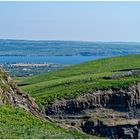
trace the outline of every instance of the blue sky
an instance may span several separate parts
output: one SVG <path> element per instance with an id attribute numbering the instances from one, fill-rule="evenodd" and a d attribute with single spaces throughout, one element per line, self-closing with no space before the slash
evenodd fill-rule
<path id="1" fill-rule="evenodd" d="M 24 39 L 47 40 L 80 40 L 85 41 L 83 40 L 98 41 L 136 41 L 140 42 L 140 2 L 94 2 L 96 1 L 88 2 L 29 2 L 4 2 L 0 1 L 0 38 L 19 39 Z"/>

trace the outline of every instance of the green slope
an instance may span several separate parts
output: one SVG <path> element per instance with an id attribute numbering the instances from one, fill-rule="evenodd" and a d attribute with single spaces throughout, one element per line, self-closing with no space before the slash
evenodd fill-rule
<path id="1" fill-rule="evenodd" d="M 15 90 L 12 90 L 16 88 L 16 86 L 12 80 L 6 73 L 1 67 L 0 70 L 0 139 L 16 139 L 21 138 L 19 139 L 30 138 L 34 139 L 41 138 L 39 139 L 46 138 L 95 138 L 92 136 L 86 135 L 81 132 L 66 128 L 65 129 L 59 126 L 55 123 L 53 123 L 45 119 L 40 119 L 34 116 L 30 113 L 26 111 L 23 109 L 16 107 L 15 109 L 15 106 L 25 107 L 30 111 L 34 112 L 36 107 L 37 106 L 33 103 L 31 98 L 29 98 L 24 94 L 20 92 L 15 92 Z M 18 101 L 18 102 L 15 101 L 19 100 Z M 14 102 L 13 100 L 14 97 Z"/>
<path id="2" fill-rule="evenodd" d="M 25 139 L 30 138 L 35 139 L 40 138 L 38 139 L 49 138 L 89 138 L 95 138 L 95 137 L 80 133 L 80 132 L 72 130 L 66 129 L 61 128 L 55 124 L 45 120 L 41 120 L 41 119 L 35 117 L 31 114 L 22 109 L 18 108 L 14 108 L 9 106 L 2 105 L 1 107 L 0 105 L 0 139 L 19 139 L 17 138 Z"/>
<path id="3" fill-rule="evenodd" d="M 35 98 L 39 103 L 43 104 L 47 102 L 50 102 L 56 99 L 65 98 L 67 99 L 76 97 L 76 96 L 88 93 L 98 89 L 102 89 L 111 87 L 113 88 L 117 88 L 123 86 L 128 86 L 128 85 L 140 80 L 140 75 L 128 76 L 120 78 L 113 79 L 107 80 L 109 79 L 104 79 L 103 77 L 111 76 L 119 73 L 121 72 L 113 72 L 113 70 L 132 69 L 136 68 L 140 68 L 140 55 L 127 55 L 129 56 L 124 56 L 108 58 L 91 61 L 68 67 L 57 71 L 51 72 L 47 74 L 40 75 L 28 78 L 18 79 L 20 85 L 22 85 L 21 88 Z"/>

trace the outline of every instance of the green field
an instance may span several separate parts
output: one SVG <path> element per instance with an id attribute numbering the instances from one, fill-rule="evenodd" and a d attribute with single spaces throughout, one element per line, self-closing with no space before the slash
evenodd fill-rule
<path id="1" fill-rule="evenodd" d="M 129 56 L 124 56 L 108 58 L 101 59 L 87 62 L 72 66 L 59 70 L 36 76 L 27 78 L 17 78 L 18 83 L 22 89 L 22 90 L 27 92 L 36 99 L 37 102 L 42 104 L 42 105 L 46 103 L 47 102 L 51 102 L 55 100 L 56 99 L 60 99 L 64 98 L 67 99 L 74 98 L 77 96 L 85 94 L 89 92 L 92 92 L 98 89 L 117 88 L 127 86 L 134 83 L 135 82 L 140 80 L 140 74 L 135 75 L 131 76 L 126 76 L 114 79 L 104 79 L 104 77 L 106 77 L 114 75 L 119 73 L 121 72 L 113 72 L 114 70 L 131 69 L 140 68 L 140 55 L 127 55 Z"/>
<path id="2" fill-rule="evenodd" d="M 29 113 L 22 109 L 18 108 L 14 108 L 10 106 L 2 105 L 0 108 L 0 139 L 20 139 L 18 138 L 27 139 L 31 138 L 34 139 L 39 139 L 54 138 L 52 139 L 58 138 L 56 139 L 60 138 L 63 139 L 63 138 L 67 139 L 67 138 L 71 139 L 72 138 L 97 138 L 95 137 L 81 133 L 78 131 L 67 129 L 62 128 L 57 125 L 46 120 L 42 120 L 33 116 L 33 115 Z"/>
<path id="3" fill-rule="evenodd" d="M 3 69 L 0 68 L 0 139 L 26 139 L 32 138 L 33 139 L 55 138 L 59 138 L 63 139 L 70 138 L 96 138 L 96 137 L 88 135 L 74 129 L 71 129 L 63 125 L 63 127 L 55 123 L 51 122 L 48 120 L 35 117 L 35 116 L 21 108 L 17 107 L 15 107 L 15 104 L 13 108 L 11 105 L 13 102 L 13 100 L 10 100 L 9 96 L 7 95 L 11 94 L 12 97 L 19 96 L 21 101 L 24 102 L 24 98 L 20 95 L 15 94 L 12 88 L 16 88 L 16 86 L 14 83 L 14 81 L 10 80 L 10 77 L 8 77 L 7 73 L 5 73 Z"/>

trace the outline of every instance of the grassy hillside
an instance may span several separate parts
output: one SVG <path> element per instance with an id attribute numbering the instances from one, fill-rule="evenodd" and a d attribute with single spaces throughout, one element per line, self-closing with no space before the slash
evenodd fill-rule
<path id="1" fill-rule="evenodd" d="M 111 87 L 113 88 L 117 88 L 123 86 L 128 86 L 128 85 L 140 80 L 140 74 L 135 75 L 131 76 L 126 76 L 114 79 L 107 79 L 103 78 L 106 77 L 114 75 L 123 72 L 113 72 L 114 70 L 131 69 L 140 68 L 140 55 L 127 55 L 129 56 L 124 56 L 108 58 L 91 61 L 72 66 L 56 71 L 51 72 L 47 74 L 40 75 L 32 77 L 18 79 L 20 85 L 22 85 L 21 88 L 35 98 L 38 102 L 43 104 L 47 102 L 50 102 L 56 99 L 65 98 L 67 99 L 76 97 L 76 96 L 88 93 L 98 89 L 103 89 Z"/>
<path id="2" fill-rule="evenodd" d="M 2 68 L 0 68 L 0 139 L 16 139 L 21 138 L 19 139 L 30 138 L 41 138 L 39 139 L 48 138 L 94 138 L 94 137 L 84 134 L 78 131 L 67 129 L 62 128 L 57 124 L 50 122 L 47 120 L 40 119 L 34 116 L 30 113 L 20 108 L 15 108 L 15 106 L 19 106 L 25 108 L 35 114 L 37 108 L 36 104 L 32 101 L 32 99 L 27 96 L 23 93 L 18 90 L 19 89 L 15 90 L 16 87 L 14 83 L 10 77 L 6 74 Z"/>
<path id="3" fill-rule="evenodd" d="M 95 138 L 93 137 L 73 130 L 65 129 L 61 128 L 55 124 L 45 120 L 41 120 L 41 119 L 35 117 L 31 114 L 22 109 L 18 108 L 14 108 L 9 106 L 2 105 L 1 107 L 0 105 L 0 139 L 14 139 L 23 138 L 21 139 L 29 138 L 33 138 L 31 139 L 38 138 L 40 139 L 45 138 Z"/>

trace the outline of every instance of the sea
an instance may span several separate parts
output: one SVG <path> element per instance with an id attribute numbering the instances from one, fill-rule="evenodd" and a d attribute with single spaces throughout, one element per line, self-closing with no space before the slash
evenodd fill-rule
<path id="1" fill-rule="evenodd" d="M 76 64 L 88 61 L 102 58 L 110 57 L 112 56 L 100 56 L 96 55 L 98 56 L 0 56 L 0 64 L 5 64 L 20 63 L 50 63 L 65 64 Z"/>

